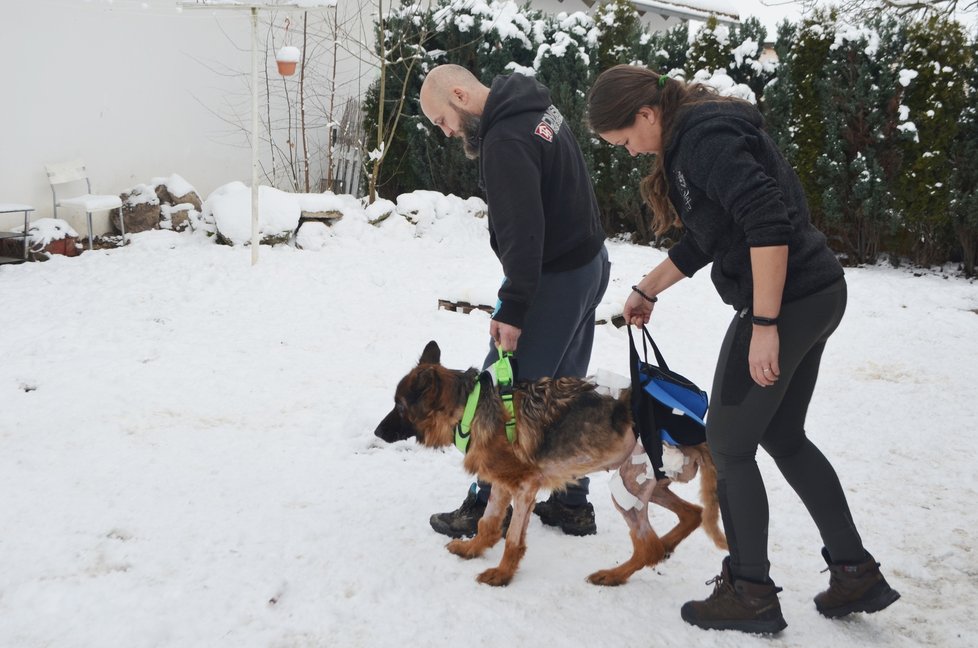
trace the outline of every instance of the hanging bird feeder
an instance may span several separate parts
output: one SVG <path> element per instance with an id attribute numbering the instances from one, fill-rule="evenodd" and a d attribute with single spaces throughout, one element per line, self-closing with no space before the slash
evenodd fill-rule
<path id="1" fill-rule="evenodd" d="M 301 57 L 301 53 L 298 47 L 286 45 L 279 49 L 276 55 L 276 61 L 279 73 L 283 76 L 290 76 L 294 74 Z M 290 21 L 286 18 L 286 39 L 287 41 Z"/>

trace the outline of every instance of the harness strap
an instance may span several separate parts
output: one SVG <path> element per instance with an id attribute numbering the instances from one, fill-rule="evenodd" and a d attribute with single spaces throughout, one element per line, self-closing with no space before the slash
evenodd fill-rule
<path id="1" fill-rule="evenodd" d="M 511 444 L 515 441 L 516 431 L 516 420 L 513 399 L 513 391 L 514 373 L 511 363 L 512 353 L 499 349 L 500 358 L 494 365 L 496 378 L 503 406 L 508 416 L 505 426 L 507 438 Z"/>
<path id="2" fill-rule="evenodd" d="M 484 379 L 489 380 L 488 374 L 484 371 L 479 376 L 472 391 L 468 396 L 461 421 L 455 426 L 455 447 L 464 454 L 466 454 L 471 435 L 471 428 L 481 392 L 482 383 Z"/>
<path id="3" fill-rule="evenodd" d="M 512 353 L 506 352 L 499 350 L 500 359 L 488 369 L 480 373 L 473 389 L 468 396 L 461 421 L 455 426 L 455 447 L 465 455 L 467 451 L 471 436 L 471 428 L 482 389 L 482 383 L 486 380 L 486 388 L 490 388 L 494 378 L 497 385 L 502 404 L 507 416 L 505 427 L 507 439 L 511 444 L 515 442 L 516 434 L 516 420 L 514 402 L 514 373 Z"/>

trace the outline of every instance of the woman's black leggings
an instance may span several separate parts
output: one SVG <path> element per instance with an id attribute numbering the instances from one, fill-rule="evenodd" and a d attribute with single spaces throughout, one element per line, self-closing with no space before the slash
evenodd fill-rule
<path id="1" fill-rule="evenodd" d="M 718 472 L 718 489 L 722 518 L 730 549 L 732 574 L 737 577 L 764 583 L 768 578 L 769 564 L 767 550 L 769 511 L 765 489 L 755 458 L 759 444 L 775 461 L 778 468 L 808 509 L 834 562 L 857 562 L 865 557 L 861 539 L 854 525 L 842 487 L 832 465 L 806 436 L 804 425 L 808 406 L 816 383 L 820 361 L 826 341 L 839 324 L 846 307 L 847 293 L 844 279 L 826 289 L 782 306 L 778 327 L 780 342 L 780 378 L 774 386 L 762 387 L 753 382 L 748 369 L 748 353 L 752 328 L 749 316 L 736 315 L 726 334 L 717 364 L 707 423 L 707 438 Z"/>

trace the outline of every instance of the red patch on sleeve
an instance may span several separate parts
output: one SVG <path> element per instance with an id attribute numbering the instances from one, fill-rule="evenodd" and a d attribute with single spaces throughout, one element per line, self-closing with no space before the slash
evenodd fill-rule
<path id="1" fill-rule="evenodd" d="M 554 133 L 552 129 L 548 125 L 541 121 L 537 126 L 535 130 L 535 135 L 537 135 L 548 142 L 552 142 Z"/>

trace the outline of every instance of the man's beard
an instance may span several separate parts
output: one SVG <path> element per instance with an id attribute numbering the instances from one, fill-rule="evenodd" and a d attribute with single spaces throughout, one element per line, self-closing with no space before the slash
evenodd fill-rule
<path id="1" fill-rule="evenodd" d="M 474 114 L 452 106 L 461 119 L 459 134 L 466 157 L 473 160 L 479 158 L 480 150 L 479 133 L 481 122 L 480 116 Z"/>

